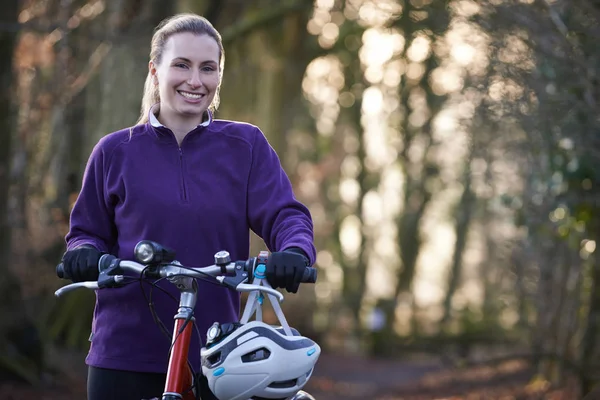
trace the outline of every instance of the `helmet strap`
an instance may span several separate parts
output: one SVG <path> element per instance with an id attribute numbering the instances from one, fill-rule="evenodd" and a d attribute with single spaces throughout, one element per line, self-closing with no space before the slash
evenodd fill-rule
<path id="1" fill-rule="evenodd" d="M 262 306 L 264 302 L 265 295 L 260 290 L 255 290 L 249 294 L 240 323 L 245 324 L 249 322 L 250 318 L 255 315 L 255 321 L 263 321 L 262 312 Z M 275 314 L 282 328 L 287 336 L 293 336 L 290 328 L 284 315 L 278 299 L 271 294 L 266 293 L 266 296 L 269 300 L 273 308 Z M 265 286 L 269 288 L 273 288 L 271 286 L 264 277 L 255 276 L 252 284 Z"/>

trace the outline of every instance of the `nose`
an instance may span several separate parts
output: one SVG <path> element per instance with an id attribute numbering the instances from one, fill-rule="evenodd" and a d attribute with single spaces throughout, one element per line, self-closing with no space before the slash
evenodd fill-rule
<path id="1" fill-rule="evenodd" d="M 202 83 L 200 77 L 200 73 L 197 69 L 192 69 L 191 73 L 187 82 L 192 88 L 196 88 L 202 85 Z"/>

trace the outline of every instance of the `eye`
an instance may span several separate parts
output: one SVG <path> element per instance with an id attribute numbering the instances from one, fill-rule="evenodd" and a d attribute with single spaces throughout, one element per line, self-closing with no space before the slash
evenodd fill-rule
<path id="1" fill-rule="evenodd" d="M 215 68 L 211 66 L 205 66 L 200 69 L 204 72 L 211 72 L 215 71 Z"/>
<path id="2" fill-rule="evenodd" d="M 173 67 L 180 68 L 187 68 L 187 65 L 184 63 L 177 63 L 173 65 L 175 66 Z"/>

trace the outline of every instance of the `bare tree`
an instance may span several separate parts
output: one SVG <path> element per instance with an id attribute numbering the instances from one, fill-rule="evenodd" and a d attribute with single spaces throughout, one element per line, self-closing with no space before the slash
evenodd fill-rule
<path id="1" fill-rule="evenodd" d="M 443 327 L 450 321 L 452 314 L 452 300 L 460 282 L 463 262 L 463 256 L 467 244 L 469 229 L 476 204 L 476 198 L 472 188 L 472 182 L 471 163 L 473 159 L 473 146 L 471 143 L 471 149 L 468 156 L 465 161 L 462 181 L 463 187 L 463 191 L 460 199 L 455 211 L 455 225 L 456 239 L 452 261 L 447 281 L 448 283 L 446 294 L 444 301 L 444 312 L 441 323 Z"/>
<path id="2" fill-rule="evenodd" d="M 400 87 L 400 104 L 403 114 L 401 129 L 403 139 L 398 161 L 402 168 L 405 178 L 403 201 L 403 210 L 397 221 L 401 267 L 398 273 L 394 299 L 385 310 L 388 334 L 392 336 L 396 318 L 395 309 L 398 301 L 408 301 L 415 310 L 411 288 L 416 273 L 417 259 L 422 245 L 421 224 L 427 207 L 434 194 L 431 188 L 433 182 L 439 179 L 439 168 L 431 156 L 438 144 L 433 138 L 433 119 L 443 109 L 446 99 L 445 95 L 435 94 L 430 85 L 429 77 L 440 61 L 432 51 L 422 63 L 424 71 L 417 79 L 410 79 L 405 76 Z M 401 16 L 393 24 L 404 33 L 406 43 L 404 57 L 411 43 L 421 35 L 426 35 L 433 45 L 448 30 L 450 15 L 445 1 L 436 1 L 426 3 L 405 2 Z M 409 121 L 411 113 L 425 115 L 423 123 L 417 127 Z M 414 146 L 421 148 L 419 160 L 411 159 L 409 153 Z M 424 104 L 416 98 L 423 98 L 426 109 L 417 109 L 416 104 Z M 413 312 L 413 323 L 417 314 Z M 416 19 L 415 15 L 424 16 Z"/>
<path id="3" fill-rule="evenodd" d="M 43 353 L 37 331 L 30 321 L 24 306 L 19 283 L 11 269 L 11 222 L 9 216 L 8 200 L 10 195 L 11 147 L 15 133 L 15 117 L 18 104 L 13 101 L 15 75 L 13 68 L 14 54 L 17 36 L 17 32 L 2 31 L 0 35 L 0 82 L 3 88 L 9 88 L 0 92 L 0 141 L 2 145 L 0 149 L 0 248 L 1 263 L 0 293 L 4 294 L 0 313 L 3 317 L 0 326 L 0 364 L 5 373 L 33 382 L 37 382 L 43 359 Z M 9 0 L 2 5 L 6 21 L 16 23 L 19 10 L 19 0 Z"/>

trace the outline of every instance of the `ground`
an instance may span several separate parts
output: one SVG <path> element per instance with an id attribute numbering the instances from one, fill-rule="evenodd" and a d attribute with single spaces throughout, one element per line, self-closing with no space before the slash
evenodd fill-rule
<path id="1" fill-rule="evenodd" d="M 546 381 L 539 379 L 532 379 L 532 372 L 521 362 L 507 362 L 491 367 L 474 367 L 463 369 L 450 368 L 432 361 L 368 359 L 356 356 L 329 354 L 322 354 L 314 374 L 306 389 L 318 400 L 345 400 L 350 399 L 395 400 L 579 400 L 574 391 L 575 383 L 568 379 L 563 388 L 553 388 Z M 75 361 L 70 374 L 63 376 L 59 379 L 46 379 L 44 386 L 35 388 L 15 383 L 5 383 L 0 385 L 0 400 L 85 400 L 85 384 L 82 373 L 83 365 Z"/>
<path id="2" fill-rule="evenodd" d="M 336 400 L 361 399 L 384 400 L 577 400 L 575 380 L 569 379 L 562 388 L 554 388 L 545 380 L 533 378 L 535 374 L 522 362 L 513 361 L 486 367 L 480 366 L 461 369 L 453 368 L 430 361 L 403 361 L 368 359 L 358 357 L 325 355 L 320 361 L 307 390 L 319 400 Z M 584 400 L 600 400 L 599 398 L 587 398 Z"/>

